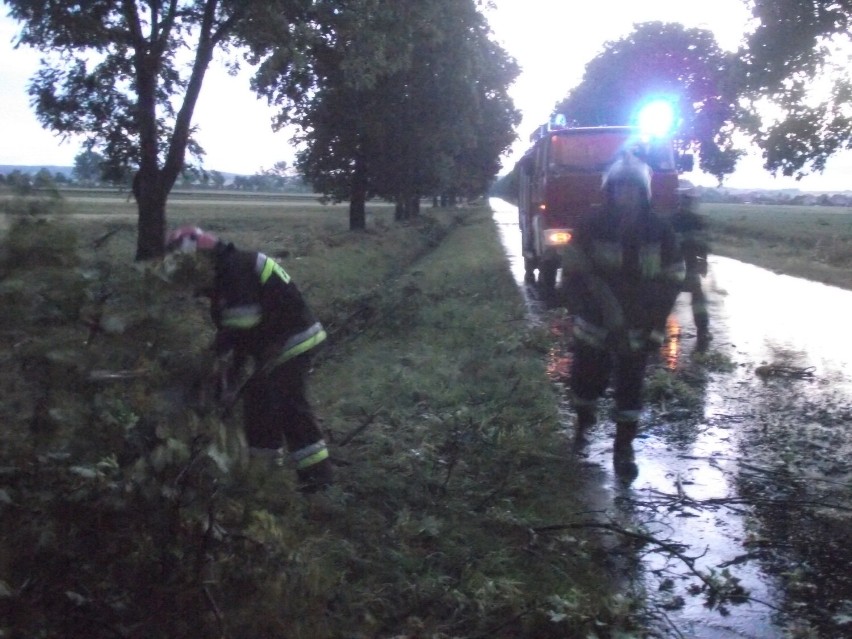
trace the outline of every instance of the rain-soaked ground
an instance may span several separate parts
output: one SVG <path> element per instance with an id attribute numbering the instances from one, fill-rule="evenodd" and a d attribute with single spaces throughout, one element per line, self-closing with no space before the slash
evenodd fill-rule
<path id="1" fill-rule="evenodd" d="M 642 418 L 642 431 L 635 447 L 639 475 L 627 486 L 611 474 L 612 422 L 602 419 L 585 448 L 577 452 L 580 461 L 602 484 L 606 519 L 617 528 L 638 533 L 623 569 L 632 594 L 645 593 L 657 635 L 703 639 L 852 636 L 852 546 L 847 542 L 852 521 L 852 342 L 849 338 L 852 292 L 774 273 L 730 259 L 710 257 L 710 272 L 704 283 L 708 296 L 713 340 L 706 355 L 696 356 L 688 293 L 681 296 L 669 321 L 667 342 L 650 367 L 655 391 L 668 398 L 650 403 Z M 536 321 L 545 322 L 559 339 L 547 362 L 552 379 L 563 390 L 568 378 L 570 319 L 543 299 L 535 285 L 524 284 L 516 208 L 499 199 L 490 200 L 513 271 Z M 565 401 L 566 447 L 573 432 L 573 417 Z"/>

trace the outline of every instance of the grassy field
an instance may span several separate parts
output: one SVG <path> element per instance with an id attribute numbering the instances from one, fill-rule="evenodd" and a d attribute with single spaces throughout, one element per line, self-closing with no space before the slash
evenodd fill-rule
<path id="1" fill-rule="evenodd" d="M 713 252 L 764 267 L 774 271 L 818 281 L 852 290 L 852 209 L 839 207 L 726 204 L 701 204 L 701 212 L 708 222 Z"/>
<path id="2" fill-rule="evenodd" d="M 339 484 L 323 497 L 298 496 L 289 468 L 268 479 L 242 477 L 238 417 L 222 417 L 203 391 L 212 336 L 205 301 L 194 294 L 204 270 L 182 260 L 135 265 L 135 207 L 121 194 L 79 193 L 51 202 L 0 196 L 0 206 L 17 213 L 0 216 L 0 393 L 4 445 L 0 453 L 0 633 L 11 636 L 166 637 L 610 637 L 640 625 L 641 600 L 613 595 L 614 558 L 623 550 L 618 539 L 591 532 L 595 504 L 581 466 L 569 454 L 544 360 L 553 336 L 528 322 L 488 209 L 427 210 L 412 224 L 395 224 L 391 205 L 369 205 L 367 232 L 350 233 L 346 205 L 324 206 L 306 198 L 174 195 L 169 208 L 170 224 L 198 223 L 229 241 L 276 256 L 305 293 L 332 337 L 317 358 L 310 388 L 338 470 Z M 819 208 L 705 205 L 716 252 L 787 272 L 847 285 L 850 212 Z M 56 212 L 48 217 L 21 214 L 46 209 Z M 556 528 L 564 533 L 539 535 L 536 530 Z"/>
<path id="3" fill-rule="evenodd" d="M 242 476 L 238 417 L 222 417 L 203 392 L 212 335 L 205 302 L 193 293 L 205 269 L 184 260 L 134 265 L 135 222 L 124 198 L 66 198 L 50 220 L 12 216 L 0 242 L 0 393 L 4 445 L 0 453 L 0 632 L 9 636 L 166 637 L 607 637 L 636 624 L 637 601 L 613 595 L 610 552 L 617 541 L 589 531 L 585 525 L 593 508 L 582 469 L 570 456 L 543 361 L 552 337 L 529 324 L 487 208 L 427 212 L 413 224 L 395 224 L 390 206 L 369 206 L 367 232 L 349 233 L 345 208 L 273 200 L 249 206 L 241 199 L 172 202 L 170 224 L 197 222 L 239 245 L 278 256 L 329 330 L 330 342 L 318 356 L 310 388 L 337 467 L 338 483 L 329 493 L 308 499 L 295 492 L 289 468 L 268 477 Z M 554 525 L 565 533 L 538 535 L 535 528 Z"/>

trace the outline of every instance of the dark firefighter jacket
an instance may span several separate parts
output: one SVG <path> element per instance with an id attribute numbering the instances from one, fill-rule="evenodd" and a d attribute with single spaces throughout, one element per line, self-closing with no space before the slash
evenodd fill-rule
<path id="1" fill-rule="evenodd" d="M 574 316 L 574 337 L 595 346 L 635 350 L 649 347 L 663 339 L 658 330 L 663 326 L 683 285 L 684 266 L 671 225 L 650 213 L 643 216 L 629 232 L 622 232 L 615 217 L 606 213 L 587 217 L 577 228 L 563 260 L 563 278 L 568 296 L 568 304 Z"/>
<path id="2" fill-rule="evenodd" d="M 221 244 L 215 248 L 215 278 L 211 309 L 211 315 L 217 329 L 215 349 L 218 354 L 225 354 L 232 350 L 238 362 L 248 356 L 254 357 L 257 368 L 263 367 L 268 370 L 316 346 L 327 337 L 325 332 L 308 307 L 298 289 L 284 269 L 272 259 L 261 253 L 237 250 L 232 244 Z"/>

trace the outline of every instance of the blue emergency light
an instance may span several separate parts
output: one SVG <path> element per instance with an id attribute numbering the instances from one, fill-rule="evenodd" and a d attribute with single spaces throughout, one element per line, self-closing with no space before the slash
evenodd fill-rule
<path id="1" fill-rule="evenodd" d="M 637 123 L 640 133 L 643 137 L 662 137 L 670 135 L 673 133 L 675 122 L 675 110 L 670 101 L 662 100 L 655 100 L 645 104 L 639 111 L 637 118 Z"/>

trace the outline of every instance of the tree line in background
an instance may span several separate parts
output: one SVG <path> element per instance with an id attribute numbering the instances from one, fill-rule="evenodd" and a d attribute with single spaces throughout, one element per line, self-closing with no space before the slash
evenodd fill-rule
<path id="1" fill-rule="evenodd" d="M 26 194 L 31 191 L 70 186 L 83 187 L 103 187 L 130 191 L 133 186 L 133 175 L 116 176 L 108 180 L 102 170 L 107 158 L 93 151 L 83 151 L 74 157 L 74 167 L 54 167 L 53 171 L 45 167 L 35 170 L 24 168 L 0 169 L 0 187 L 4 186 L 20 194 Z M 252 175 L 239 175 L 207 170 L 197 166 L 189 166 L 181 174 L 175 185 L 180 188 L 225 189 L 236 191 L 267 192 L 312 193 L 312 187 L 297 170 L 281 160 L 270 169 L 262 169 Z"/>
<path id="2" fill-rule="evenodd" d="M 84 151 L 75 157 L 74 166 L 51 171 L 45 166 L 36 171 L 17 168 L 0 172 L 0 188 L 5 187 L 19 195 L 27 195 L 35 192 L 67 187 L 106 188 L 129 192 L 132 188 L 133 175 L 125 176 L 117 180 L 109 180 L 104 177 L 101 167 L 104 161 L 103 156 L 92 151 Z M 208 171 L 199 167 L 189 167 L 181 175 L 175 186 L 184 189 L 231 190 L 245 192 L 268 192 L 313 193 L 312 186 L 294 169 L 287 166 L 286 162 L 279 162 L 271 169 L 263 169 L 252 175 L 227 174 L 216 170 Z"/>
<path id="3" fill-rule="evenodd" d="M 233 69 L 247 62 L 255 68 L 251 89 L 278 109 L 272 128 L 298 125 L 296 169 L 329 200 L 350 202 L 350 228 L 365 228 L 364 204 L 372 196 L 394 201 L 400 219 L 416 215 L 421 197 L 435 197 L 444 202 L 483 194 L 500 167 L 500 158 L 514 140 L 519 115 L 507 91 L 519 73 L 516 62 L 493 40 L 480 0 L 177 0 L 170 2 L 3 0 L 22 27 L 18 42 L 44 51 L 45 61 L 28 88 L 37 114 L 46 129 L 87 137 L 89 150 L 103 154 L 102 176 L 111 181 L 132 174 L 139 211 L 137 259 L 161 254 L 168 194 L 204 157 L 191 120 L 213 53 L 224 55 Z M 795 177 L 823 169 L 828 156 L 852 145 L 852 84 L 844 72 L 852 3 L 833 0 L 746 1 L 755 19 L 737 52 L 722 51 L 709 31 L 660 22 L 640 24 L 626 37 L 608 44 L 587 66 L 585 76 L 553 109 L 578 125 L 626 124 L 636 103 L 650 94 L 673 96 L 682 118 L 679 136 L 683 145 L 698 151 L 700 169 L 721 180 L 733 171 L 748 139 L 763 151 L 766 169 Z M 821 93 L 811 90 L 817 76 Z"/>
<path id="4" fill-rule="evenodd" d="M 446 200 L 483 194 L 499 166 L 499 158 L 514 139 L 519 116 L 506 92 L 519 71 L 513 60 L 493 41 L 478 0 L 192 0 L 167 2 L 4 0 L 12 17 L 21 23 L 20 43 L 45 51 L 45 61 L 28 89 L 41 124 L 60 133 L 86 136 L 90 150 L 103 154 L 103 178 L 113 180 L 132 174 L 139 216 L 136 258 L 145 259 L 162 254 L 167 196 L 191 163 L 203 159 L 203 150 L 194 138 L 193 114 L 209 64 L 218 51 L 234 69 L 247 61 L 257 69 L 250 88 L 279 109 L 273 128 L 296 122 L 301 128 L 298 168 L 330 201 L 350 200 L 350 228 L 364 228 L 364 201 L 373 196 L 395 201 L 400 219 L 415 215 L 422 196 L 440 196 Z"/>

